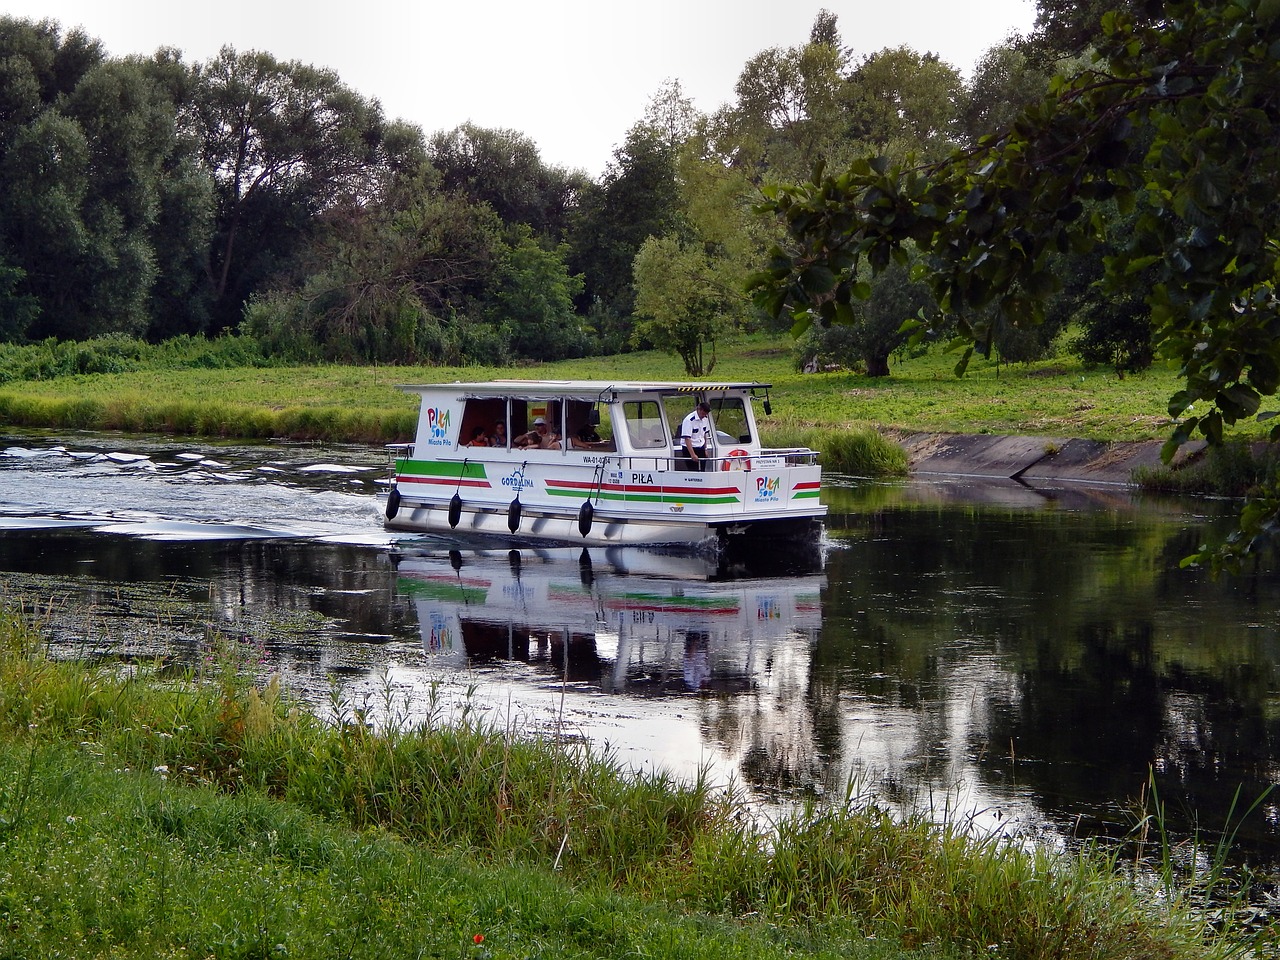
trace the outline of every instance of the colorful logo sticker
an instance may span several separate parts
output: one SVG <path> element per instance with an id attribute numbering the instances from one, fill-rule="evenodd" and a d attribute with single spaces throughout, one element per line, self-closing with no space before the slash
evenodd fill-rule
<path id="1" fill-rule="evenodd" d="M 450 444 L 449 432 L 451 417 L 449 410 L 431 407 L 425 411 L 426 421 L 429 430 L 427 441 L 428 445 L 439 445 L 446 446 Z"/>
<path id="2" fill-rule="evenodd" d="M 758 475 L 755 479 L 756 487 L 754 502 L 758 503 L 767 502 L 778 502 L 781 485 L 781 478 Z"/>

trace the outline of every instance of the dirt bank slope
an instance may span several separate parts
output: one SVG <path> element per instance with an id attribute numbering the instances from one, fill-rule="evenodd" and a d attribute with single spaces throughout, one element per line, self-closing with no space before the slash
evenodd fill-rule
<path id="1" fill-rule="evenodd" d="M 1078 439 L 1014 436 L 935 434 L 903 434 L 896 439 L 907 452 L 913 473 L 1025 480 L 1050 479 L 1127 484 L 1135 467 L 1160 465 L 1161 441 L 1107 442 Z M 1203 443 L 1187 443 L 1179 453 L 1179 459 L 1184 459 L 1203 449 Z"/>

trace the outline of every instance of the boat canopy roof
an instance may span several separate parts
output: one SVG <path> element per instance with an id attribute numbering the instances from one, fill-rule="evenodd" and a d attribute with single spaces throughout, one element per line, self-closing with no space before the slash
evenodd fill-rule
<path id="1" fill-rule="evenodd" d="M 711 395 L 736 391 L 768 390 L 772 384 L 756 382 L 629 381 L 500 379 L 480 382 L 448 382 L 412 385 L 399 385 L 397 389 L 416 394 L 449 393 L 468 398 L 514 397 L 533 400 L 564 398 L 592 401 L 606 400 L 618 395 L 684 393 L 698 395 Z"/>

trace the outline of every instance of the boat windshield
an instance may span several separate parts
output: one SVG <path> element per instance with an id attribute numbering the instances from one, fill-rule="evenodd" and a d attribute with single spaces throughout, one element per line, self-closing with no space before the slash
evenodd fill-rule
<path id="1" fill-rule="evenodd" d="M 716 430 L 718 442 L 730 442 L 726 436 L 736 443 L 749 444 L 753 439 L 750 423 L 743 398 L 739 397 L 728 397 L 719 399 L 711 399 L 712 412 L 711 417 Z"/>
<path id="2" fill-rule="evenodd" d="M 752 442 L 752 432 L 744 398 L 737 396 L 723 397 L 708 397 L 707 401 L 711 407 L 710 419 L 715 427 L 715 444 L 747 444 Z M 677 445 L 682 421 L 693 409 L 699 398 L 689 394 L 664 396 L 664 405 L 673 440 Z"/>

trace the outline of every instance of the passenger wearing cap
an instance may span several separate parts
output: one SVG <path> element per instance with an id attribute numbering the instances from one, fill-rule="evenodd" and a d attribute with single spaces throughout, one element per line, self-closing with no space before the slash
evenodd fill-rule
<path id="1" fill-rule="evenodd" d="M 551 431 L 544 417 L 539 416 L 534 418 L 532 430 L 515 438 L 514 445 L 519 448 L 556 449 L 561 449 L 560 436 Z"/>

